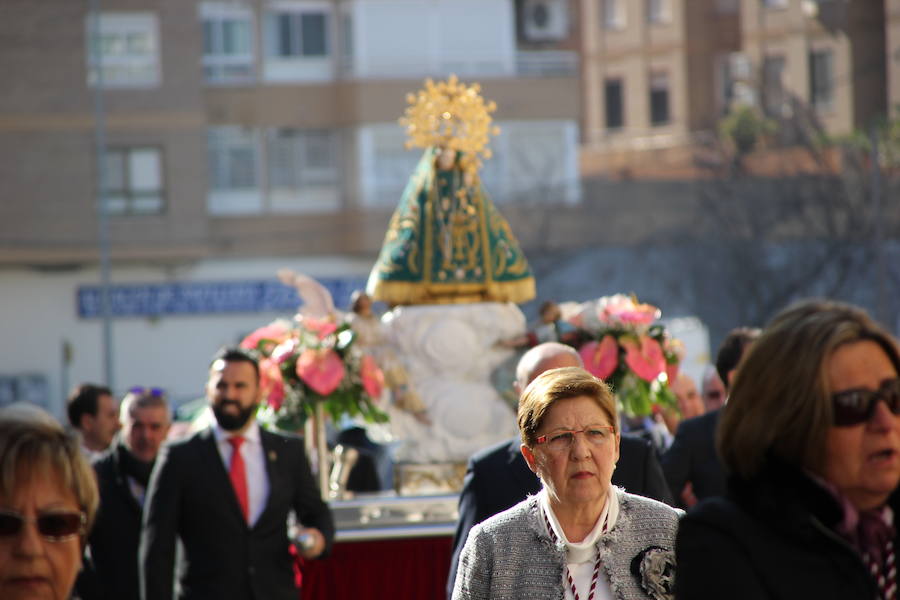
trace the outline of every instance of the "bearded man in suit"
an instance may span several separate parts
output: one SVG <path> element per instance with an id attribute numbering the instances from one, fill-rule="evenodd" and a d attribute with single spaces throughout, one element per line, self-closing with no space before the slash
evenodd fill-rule
<path id="1" fill-rule="evenodd" d="M 254 358 L 240 349 L 224 348 L 211 363 L 206 392 L 217 423 L 188 438 L 164 447 L 156 462 L 147 493 L 139 555 L 142 600 L 193 600 L 215 598 L 219 600 L 296 600 L 298 596 L 292 568 L 293 559 L 289 551 L 288 516 L 291 510 L 303 527 L 291 536 L 306 541 L 296 551 L 305 558 L 316 558 L 328 552 L 335 534 L 331 512 L 318 493 L 300 438 L 267 432 L 255 422 L 255 412 L 261 400 L 258 364 Z M 176 539 L 182 547 L 176 562 Z"/>
<path id="2" fill-rule="evenodd" d="M 541 489 L 540 480 L 528 467 L 521 450 L 522 440 L 517 438 L 483 449 L 470 458 L 459 502 L 459 513 L 447 586 L 447 599 L 452 596 L 459 556 L 471 528 L 486 519 L 513 506 Z M 646 496 L 673 505 L 673 499 L 667 485 L 655 451 L 648 441 L 628 434 L 621 434 L 620 455 L 611 482 L 632 493 Z M 521 357 L 517 366 L 514 387 L 519 394 L 532 380 L 547 370 L 565 367 L 584 367 L 579 354 L 570 346 L 555 342 L 546 342 L 533 347 Z"/>

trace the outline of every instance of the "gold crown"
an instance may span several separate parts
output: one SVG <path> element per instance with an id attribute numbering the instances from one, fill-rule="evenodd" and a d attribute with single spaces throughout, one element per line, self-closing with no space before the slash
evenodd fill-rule
<path id="1" fill-rule="evenodd" d="M 458 151 L 463 156 L 464 168 L 476 171 L 482 165 L 479 155 L 487 161 L 493 154 L 488 146 L 490 135 L 499 135 L 499 128 L 491 125 L 492 121 L 490 114 L 496 110 L 496 105 L 492 100 L 486 103 L 480 94 L 481 89 L 478 83 L 468 86 L 458 80 L 455 75 L 451 75 L 447 81 L 433 82 L 430 78 L 425 81 L 425 87 L 416 94 L 407 94 L 408 107 L 399 122 L 406 130 L 408 137 L 405 147 L 441 147 Z"/>

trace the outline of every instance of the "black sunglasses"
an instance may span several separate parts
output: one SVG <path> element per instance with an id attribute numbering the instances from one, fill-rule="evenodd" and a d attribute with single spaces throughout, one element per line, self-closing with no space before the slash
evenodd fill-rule
<path id="1" fill-rule="evenodd" d="M 0 538 L 4 538 L 18 535 L 22 530 L 26 522 L 36 523 L 38 532 L 46 539 L 53 542 L 62 542 L 75 536 L 84 534 L 86 526 L 86 515 L 82 512 L 49 512 L 39 514 L 36 518 L 28 517 L 16 512 L 0 510 Z"/>
<path id="2" fill-rule="evenodd" d="M 895 378 L 883 382 L 877 391 L 861 388 L 842 391 L 834 394 L 832 398 L 834 413 L 834 426 L 851 426 L 864 423 L 870 419 L 874 413 L 878 401 L 883 400 L 891 412 L 896 415 L 900 415 L 900 378 Z"/>

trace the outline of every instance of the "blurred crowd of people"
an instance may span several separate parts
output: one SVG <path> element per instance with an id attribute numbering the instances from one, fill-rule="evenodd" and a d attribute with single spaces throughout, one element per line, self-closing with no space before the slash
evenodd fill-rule
<path id="1" fill-rule="evenodd" d="M 463 486 L 446 594 L 451 599 L 661 599 L 897 598 L 897 512 L 900 506 L 900 354 L 896 340 L 861 309 L 834 301 L 808 300 L 786 308 L 762 329 L 739 327 L 728 333 L 700 387 L 683 375 L 671 383 L 678 407 L 651 420 L 670 434 L 667 442 L 623 420 L 611 387 L 584 370 L 578 351 L 559 341 L 511 340 L 533 346 L 519 360 L 516 375 L 519 434 L 471 457 Z M 133 387 L 118 404 L 109 388 L 79 385 L 67 403 L 71 430 L 33 405 L 16 404 L 0 409 L 0 598 L 162 599 L 297 599 L 299 583 L 298 559 L 328 556 L 335 534 L 334 521 L 314 482 L 301 438 L 262 429 L 254 418 L 261 396 L 257 359 L 241 349 L 225 348 L 210 363 L 206 393 L 215 421 L 207 428 L 168 441 L 172 412 L 162 389 Z"/>
<path id="2" fill-rule="evenodd" d="M 705 373 L 699 393 L 694 382 L 682 377 L 670 383 L 679 407 L 638 424 L 620 418 L 606 386 L 579 368 L 580 358 L 565 345 L 552 342 L 536 345 L 521 358 L 518 384 L 524 388 L 517 413 L 521 437 L 475 454 L 468 464 L 446 594 L 451 599 L 538 598 L 698 599 L 897 598 L 895 513 L 900 507 L 900 361 L 896 340 L 861 309 L 833 301 L 809 300 L 784 309 L 762 330 L 740 326 L 729 333 L 718 350 L 714 368 Z M 639 443 L 649 460 L 631 461 Z M 661 424 L 672 438 L 656 435 Z M 647 487 L 655 476 L 663 480 Z"/>
<path id="3" fill-rule="evenodd" d="M 328 555 L 336 531 L 330 510 L 320 497 L 300 437 L 263 430 L 254 418 L 262 396 L 257 358 L 239 348 L 225 348 L 211 361 L 206 393 L 215 422 L 195 433 L 179 436 L 163 446 L 171 427 L 171 409 L 161 388 L 131 388 L 118 406 L 109 388 L 88 384 L 79 386 L 68 400 L 69 430 L 35 405 L 13 404 L 0 410 L 0 598 L 7 600 L 78 598 L 84 600 L 250 599 L 297 600 L 301 576 L 297 561 Z"/>

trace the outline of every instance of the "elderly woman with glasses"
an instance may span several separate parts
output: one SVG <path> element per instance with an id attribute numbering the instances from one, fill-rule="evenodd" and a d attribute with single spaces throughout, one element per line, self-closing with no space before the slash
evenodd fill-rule
<path id="1" fill-rule="evenodd" d="M 77 439 L 67 433 L 51 416 L 31 405 L 16 404 L 0 409 L 0 597 L 4 600 L 61 600 L 68 598 L 80 567 L 85 539 L 97 509 L 98 495 L 93 471 L 82 454 Z"/>
<path id="2" fill-rule="evenodd" d="M 675 597 L 686 599 L 722 598 L 739 599 L 814 598 L 818 599 L 897 598 L 897 520 L 900 515 L 900 356 L 894 338 L 856 307 L 827 301 L 806 301 L 784 310 L 770 323 L 742 361 L 717 432 L 717 448 L 729 473 L 727 497 L 704 500 L 683 519 L 677 538 L 678 579 Z"/>
<path id="3" fill-rule="evenodd" d="M 540 493 L 472 528 L 460 557 L 453 597 L 457 599 L 661 599 L 671 597 L 674 569 L 674 540 L 680 512 L 664 504 L 619 490 L 609 483 L 619 455 L 619 435 L 616 402 L 608 386 L 579 367 L 567 367 L 544 372 L 527 387 L 520 400 L 518 416 L 523 455 L 531 469 L 540 477 L 543 487 Z"/>

